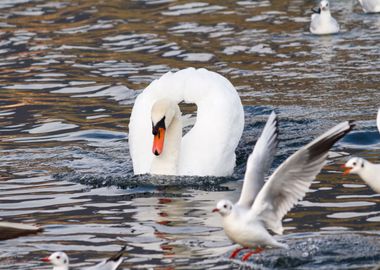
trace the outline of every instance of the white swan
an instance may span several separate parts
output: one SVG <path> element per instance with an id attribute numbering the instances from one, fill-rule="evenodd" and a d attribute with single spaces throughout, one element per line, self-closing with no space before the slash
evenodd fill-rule
<path id="1" fill-rule="evenodd" d="M 235 165 L 235 150 L 241 137 L 244 126 L 244 113 L 240 98 L 232 84 L 225 78 L 217 73 L 202 69 L 187 68 L 174 73 L 169 72 L 153 82 L 137 97 L 131 113 L 129 128 L 129 146 L 135 174 L 142 174 L 146 173 L 172 175 L 223 176 L 231 175 Z M 197 118 L 193 128 L 182 138 L 182 126 L 181 113 L 177 104 L 183 101 L 187 103 L 195 103 L 197 107 Z"/>

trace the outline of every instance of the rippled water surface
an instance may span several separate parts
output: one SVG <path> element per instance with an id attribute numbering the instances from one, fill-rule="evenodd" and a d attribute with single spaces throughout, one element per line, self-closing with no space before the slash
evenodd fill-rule
<path id="1" fill-rule="evenodd" d="M 220 217 L 210 212 L 220 198 L 238 199 L 246 160 L 270 111 L 275 108 L 280 116 L 281 141 L 274 166 L 278 165 L 292 152 L 335 123 L 348 119 L 357 120 L 357 129 L 337 144 L 334 150 L 380 162 L 380 136 L 376 130 L 375 118 L 380 102 L 380 14 L 365 15 L 356 1 L 335 0 L 331 2 L 332 13 L 341 24 L 342 33 L 332 36 L 312 36 L 308 31 L 311 8 L 318 4 L 314 1 L 287 0 L 229 1 L 120 0 L 96 1 L 1 0 L 0 6 L 0 216 L 2 220 L 40 224 L 45 230 L 41 233 L 0 242 L 0 269 L 51 269 L 37 260 L 53 251 L 62 250 L 70 254 L 72 265 L 83 266 L 108 256 L 127 242 L 128 252 L 122 269 L 238 269 L 239 261 L 228 261 L 226 253 L 234 248 L 222 231 Z M 238 151 L 237 169 L 231 178 L 154 178 L 150 176 L 133 176 L 128 146 L 128 121 L 135 97 L 152 80 L 171 70 L 189 67 L 204 67 L 220 73 L 232 81 L 238 90 L 245 109 L 246 125 Z M 289 244 L 290 250 L 268 250 L 243 267 L 306 269 L 370 269 L 380 262 L 380 210 L 378 206 L 380 197 L 355 176 L 342 176 L 339 166 L 347 160 L 345 156 L 331 161 L 313 183 L 311 192 L 284 219 L 286 230 L 282 240 Z"/>

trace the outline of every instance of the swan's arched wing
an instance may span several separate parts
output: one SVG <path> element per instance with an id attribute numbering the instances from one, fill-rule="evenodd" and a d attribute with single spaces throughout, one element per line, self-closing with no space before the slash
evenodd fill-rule
<path id="1" fill-rule="evenodd" d="M 380 108 L 379 108 L 377 116 L 377 127 L 380 133 Z"/>
<path id="2" fill-rule="evenodd" d="M 288 211 L 296 204 L 298 200 L 302 199 L 308 190 L 310 185 L 322 168 L 325 162 L 329 150 L 335 143 L 352 129 L 354 125 L 350 122 L 346 121 L 339 124 L 329 130 L 305 146 L 300 149 L 279 166 L 265 184 L 259 193 L 251 209 L 251 215 L 262 220 L 270 230 L 278 234 L 282 234 L 283 229 L 281 220 Z"/>
<path id="3" fill-rule="evenodd" d="M 244 178 L 243 186 L 240 198 L 237 204 L 241 206 L 249 208 L 251 207 L 256 196 L 259 192 L 261 188 L 264 184 L 265 175 L 268 171 L 273 161 L 274 156 L 278 142 L 278 124 L 276 115 L 273 111 L 268 119 L 260 137 L 259 138 L 256 143 L 253 151 L 250 155 L 247 162 L 247 166 Z"/>

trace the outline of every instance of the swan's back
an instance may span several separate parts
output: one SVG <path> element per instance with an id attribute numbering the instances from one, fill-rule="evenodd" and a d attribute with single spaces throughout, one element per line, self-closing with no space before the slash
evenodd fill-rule
<path id="1" fill-rule="evenodd" d="M 216 73 L 203 69 L 188 68 L 174 73 L 168 72 L 159 79 L 152 82 L 136 99 L 131 115 L 129 127 L 129 144 L 135 174 L 149 173 L 153 156 L 151 152 L 153 137 L 151 131 L 151 108 L 154 102 L 160 99 L 169 98 L 177 102 L 195 103 L 197 107 L 197 120 L 194 126 L 183 138 L 181 146 L 178 174 L 183 175 L 196 175 L 203 176 L 207 175 L 224 176 L 232 174 L 235 163 L 235 151 L 241 136 L 244 126 L 244 114 L 240 99 L 233 85 L 224 77 Z"/>

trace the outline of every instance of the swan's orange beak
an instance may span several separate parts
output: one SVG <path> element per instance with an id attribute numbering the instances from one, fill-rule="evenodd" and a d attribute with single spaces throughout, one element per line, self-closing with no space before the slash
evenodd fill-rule
<path id="1" fill-rule="evenodd" d="M 352 169 L 352 167 L 348 167 L 344 164 L 340 167 L 343 169 L 344 169 L 343 175 L 348 175 Z"/>
<path id="2" fill-rule="evenodd" d="M 157 156 L 161 154 L 163 150 L 165 134 L 165 128 L 161 127 L 159 128 L 158 128 L 157 132 L 154 136 L 153 145 L 152 150 L 153 154 Z"/>

